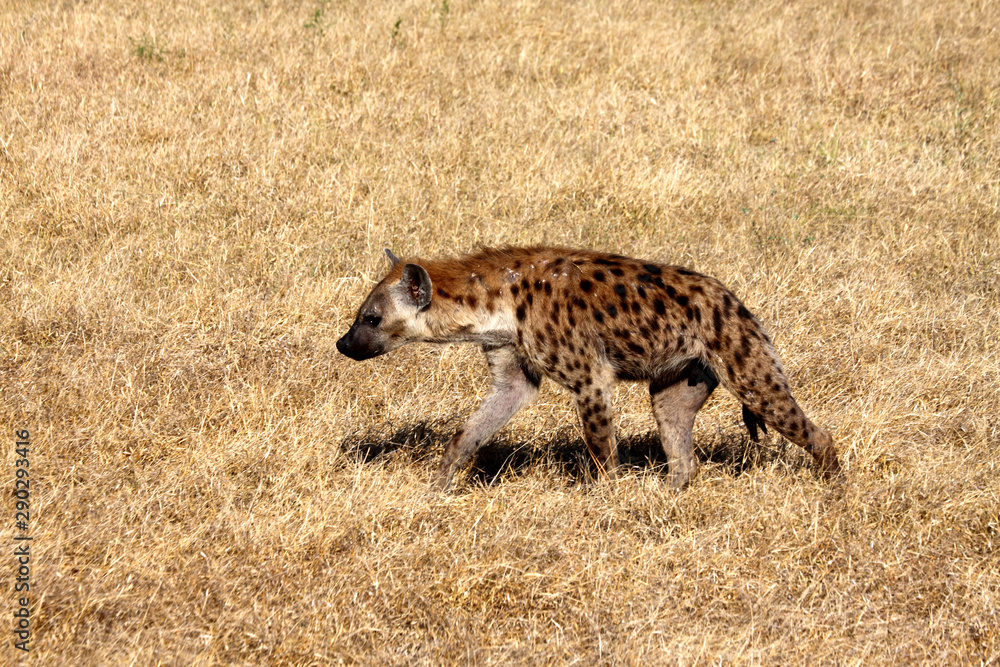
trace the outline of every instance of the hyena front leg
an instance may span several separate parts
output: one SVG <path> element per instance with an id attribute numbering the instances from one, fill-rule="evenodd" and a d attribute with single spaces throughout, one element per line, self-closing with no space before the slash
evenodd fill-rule
<path id="1" fill-rule="evenodd" d="M 584 432 L 584 439 L 591 456 L 597 464 L 599 474 L 613 478 L 617 477 L 618 456 L 614 431 L 612 402 L 615 379 L 613 370 L 609 367 L 598 369 L 594 375 L 588 378 L 578 390 L 573 387 L 578 412 Z"/>
<path id="2" fill-rule="evenodd" d="M 456 471 L 465 465 L 483 443 L 499 430 L 523 407 L 534 401 L 538 394 L 540 378 L 524 361 L 511 346 L 495 348 L 483 348 L 487 358 L 492 379 L 492 387 L 484 400 L 446 447 L 437 472 L 432 483 L 433 487 L 441 491 L 447 490 Z"/>
<path id="3" fill-rule="evenodd" d="M 652 409 L 658 428 L 662 446 L 668 459 L 669 481 L 673 488 L 680 489 L 689 483 L 696 469 L 696 463 L 693 451 L 692 430 L 696 414 L 718 384 L 718 380 L 710 368 L 699 361 L 694 361 L 678 375 L 664 382 L 654 380 L 650 385 Z"/>

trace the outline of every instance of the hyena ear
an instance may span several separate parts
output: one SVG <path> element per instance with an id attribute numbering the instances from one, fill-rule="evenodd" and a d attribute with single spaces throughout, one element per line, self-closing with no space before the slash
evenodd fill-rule
<path id="1" fill-rule="evenodd" d="M 395 268 L 396 265 L 401 261 L 389 248 L 385 248 L 384 251 L 388 260 L 390 264 L 390 268 Z"/>
<path id="2" fill-rule="evenodd" d="M 417 264 L 408 263 L 404 265 L 400 282 L 403 286 L 406 294 L 412 304 L 419 310 L 424 310 L 431 304 L 432 282 L 426 270 Z"/>

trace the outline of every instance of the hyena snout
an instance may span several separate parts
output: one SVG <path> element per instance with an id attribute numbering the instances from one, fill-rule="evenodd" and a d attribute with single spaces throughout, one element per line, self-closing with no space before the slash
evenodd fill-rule
<path id="1" fill-rule="evenodd" d="M 340 353 L 356 361 L 361 361 L 381 355 L 387 351 L 386 347 L 370 332 L 355 326 L 337 341 L 336 346 Z"/>

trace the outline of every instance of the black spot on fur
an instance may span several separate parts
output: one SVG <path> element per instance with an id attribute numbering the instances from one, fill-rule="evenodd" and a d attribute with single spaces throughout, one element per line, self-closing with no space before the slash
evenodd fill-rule
<path id="1" fill-rule="evenodd" d="M 637 301 L 630 303 L 630 306 L 629 306 L 634 313 L 639 313 L 641 309 L 641 305 Z"/>
<path id="2" fill-rule="evenodd" d="M 604 283 L 605 279 L 605 274 L 601 271 L 595 271 L 592 276 L 595 281 Z"/>
<path id="3" fill-rule="evenodd" d="M 520 289 L 518 285 L 515 284 L 510 286 L 510 292 L 512 296 L 516 297 L 520 294 Z"/>
<path id="4" fill-rule="evenodd" d="M 750 312 L 744 305 L 740 304 L 737 310 L 737 315 L 742 319 L 747 320 L 751 320 L 754 318 Z"/>
<path id="5" fill-rule="evenodd" d="M 662 271 L 660 267 L 656 265 L 652 264 L 645 264 L 641 267 L 650 274 L 655 275 L 660 275 Z"/>
<path id="6" fill-rule="evenodd" d="M 599 310 L 594 309 L 593 316 L 595 320 L 599 323 L 603 323 L 604 321 L 604 317 L 603 313 Z"/>
<path id="7" fill-rule="evenodd" d="M 672 286 L 667 286 L 666 289 L 667 295 L 671 298 L 676 298 L 676 291 L 674 287 Z"/>
<path id="8" fill-rule="evenodd" d="M 533 295 L 530 291 L 526 293 L 526 298 L 527 302 L 529 305 L 533 305 Z"/>
<path id="9" fill-rule="evenodd" d="M 568 318 L 568 323 L 571 328 L 575 328 L 576 324 L 576 320 L 575 319 L 571 314 Z"/>
<path id="10" fill-rule="evenodd" d="M 438 295 L 439 296 L 445 299 L 450 299 L 451 297 L 449 293 L 443 289 L 439 287 L 436 291 Z"/>
<path id="11" fill-rule="evenodd" d="M 542 288 L 542 281 L 540 280 L 535 280 L 534 285 L 534 289 L 539 292 Z"/>
<path id="12" fill-rule="evenodd" d="M 624 275 L 624 271 L 620 268 L 615 267 L 617 268 L 614 268 L 610 269 L 610 273 L 615 276 L 617 277 L 621 277 Z"/>
<path id="13" fill-rule="evenodd" d="M 642 346 L 632 342 L 629 342 L 628 345 L 629 350 L 638 355 L 645 355 L 645 350 Z"/>
<path id="14" fill-rule="evenodd" d="M 638 285 L 640 286 L 637 286 L 637 293 L 640 299 L 645 299 L 646 297 L 646 293 L 645 289 L 642 285 Z"/>
<path id="15" fill-rule="evenodd" d="M 687 306 L 689 302 L 689 298 L 685 295 L 678 295 L 674 297 L 674 298 L 677 303 L 682 307 Z"/>
<path id="16" fill-rule="evenodd" d="M 740 351 L 736 351 L 733 355 L 735 364 L 737 368 L 742 369 L 744 365 L 744 359 L 743 355 Z"/>
<path id="17" fill-rule="evenodd" d="M 636 276 L 640 282 L 649 283 L 653 283 L 653 278 L 650 274 L 646 273 L 641 273 Z"/>
<path id="18" fill-rule="evenodd" d="M 697 360 L 688 367 L 686 373 L 689 386 L 695 386 L 699 383 L 704 382 L 707 386 L 710 393 L 718 386 L 719 382 L 718 378 L 710 367 L 702 362 Z"/>
<path id="19" fill-rule="evenodd" d="M 643 339 L 648 339 L 650 336 L 650 330 L 644 326 L 640 326 L 639 331 L 640 337 Z"/>
<path id="20" fill-rule="evenodd" d="M 684 268 L 679 267 L 675 270 L 678 274 L 688 276 L 694 276 L 699 275 L 694 272 Z"/>
<path id="21" fill-rule="evenodd" d="M 526 312 L 524 304 L 518 306 L 516 312 L 516 316 L 519 321 L 524 321 L 526 316 Z"/>
<path id="22" fill-rule="evenodd" d="M 606 310 L 609 316 L 613 318 L 617 316 L 618 310 L 616 306 L 612 304 L 608 304 L 606 307 Z"/>
<path id="23" fill-rule="evenodd" d="M 530 289 L 530 285 L 527 279 L 526 278 L 522 279 L 521 284 L 522 289 L 526 290 L 526 291 Z"/>
<path id="24" fill-rule="evenodd" d="M 686 316 L 688 320 L 694 320 L 694 312 L 692 308 L 691 307 L 687 307 L 685 313 Z"/>
<path id="25" fill-rule="evenodd" d="M 654 306 L 655 312 L 659 315 L 664 315 L 666 312 L 665 303 L 660 299 L 658 298 L 654 300 Z"/>
<path id="26" fill-rule="evenodd" d="M 582 310 L 584 310 L 588 307 L 585 301 L 577 297 L 573 299 L 572 304 Z"/>
<path id="27" fill-rule="evenodd" d="M 630 332 L 620 328 L 616 328 L 613 333 L 620 338 L 630 338 L 631 336 Z"/>
<path id="28" fill-rule="evenodd" d="M 467 297 L 467 301 L 470 308 L 476 308 L 478 304 L 478 300 L 476 296 L 471 295 Z"/>
<path id="29" fill-rule="evenodd" d="M 593 287 L 593 283 L 590 281 L 585 279 L 580 281 L 580 287 L 585 293 L 590 293 Z"/>
<path id="30" fill-rule="evenodd" d="M 723 321 L 722 314 L 717 305 L 713 310 L 713 322 L 715 334 L 716 338 L 720 337 L 722 332 L 723 326 Z"/>
<path id="31" fill-rule="evenodd" d="M 726 314 L 733 310 L 734 306 L 734 301 L 732 297 L 731 297 L 729 293 L 723 293 L 723 299 L 725 307 Z"/>
<path id="32" fill-rule="evenodd" d="M 666 286 L 664 282 L 661 277 L 656 277 L 653 282 L 658 287 L 662 289 L 664 289 Z"/>
<path id="33" fill-rule="evenodd" d="M 627 295 L 627 290 L 625 286 L 621 283 L 617 283 L 613 288 L 616 294 L 623 297 Z"/>
<path id="34" fill-rule="evenodd" d="M 547 295 L 551 295 L 552 293 L 552 287 L 550 283 L 546 282 L 544 284 L 544 290 Z"/>

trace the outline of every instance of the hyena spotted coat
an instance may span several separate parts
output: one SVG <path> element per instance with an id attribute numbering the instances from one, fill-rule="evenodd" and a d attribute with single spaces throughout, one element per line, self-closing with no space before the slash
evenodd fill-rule
<path id="1" fill-rule="evenodd" d="M 590 251 L 543 247 L 488 249 L 461 258 L 401 261 L 386 249 L 392 268 L 364 301 L 350 330 L 337 342 L 338 351 L 357 361 L 375 357 L 411 342 L 477 343 L 486 355 L 493 383 L 487 397 L 446 447 L 433 484 L 444 491 L 475 451 L 518 411 L 536 398 L 541 378 L 546 376 L 573 393 L 589 451 L 603 473 L 614 477 L 617 461 L 611 400 L 616 380 L 649 381 L 652 408 L 668 461 L 670 483 L 678 488 L 688 484 L 696 468 L 691 435 L 695 415 L 720 381 L 743 405 L 743 418 L 753 439 L 768 425 L 812 454 L 823 476 L 835 477 L 841 470 L 830 435 L 807 418 L 792 395 L 777 353 L 760 323 L 721 282 L 683 268 Z"/>

